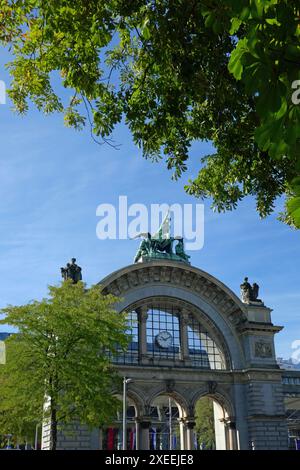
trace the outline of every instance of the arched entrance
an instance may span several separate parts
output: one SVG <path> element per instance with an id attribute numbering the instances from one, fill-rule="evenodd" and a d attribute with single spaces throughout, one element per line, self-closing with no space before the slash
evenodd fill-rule
<path id="1" fill-rule="evenodd" d="M 224 404 L 214 396 L 210 395 L 201 396 L 196 402 L 195 407 L 195 448 L 199 450 L 239 450 L 236 434 L 235 424 Z"/>
<path id="2" fill-rule="evenodd" d="M 274 344 L 274 335 L 282 328 L 272 325 L 271 310 L 260 301 L 244 303 L 224 284 L 209 274 L 185 263 L 166 259 L 152 259 L 145 262 L 140 262 L 114 272 L 101 282 L 103 293 L 111 293 L 120 298 L 115 308 L 121 313 L 127 312 L 128 326 L 131 339 L 127 352 L 120 351 L 111 358 L 121 377 L 131 378 L 127 389 L 129 409 L 127 413 L 127 448 L 144 449 L 178 446 L 183 450 L 191 450 L 198 447 L 196 403 L 202 397 L 210 397 L 213 401 L 215 436 L 215 448 L 220 449 L 287 449 L 287 430 L 283 397 L 282 372 L 277 365 Z M 120 416 L 111 427 L 110 434 L 100 440 L 118 447 L 121 438 L 114 437 L 120 424 Z M 91 448 L 99 448 L 99 440 L 93 439 Z M 171 422 L 168 429 L 168 407 L 171 407 Z"/>
<path id="3" fill-rule="evenodd" d="M 163 394 L 155 398 L 150 405 L 151 426 L 149 430 L 149 450 L 180 450 L 182 445 L 181 443 L 182 435 L 181 436 L 180 421 L 184 413 L 180 405 L 169 395 Z"/>

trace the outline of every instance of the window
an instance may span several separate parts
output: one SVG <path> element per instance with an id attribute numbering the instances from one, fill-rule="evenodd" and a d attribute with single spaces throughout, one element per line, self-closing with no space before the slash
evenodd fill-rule
<path id="1" fill-rule="evenodd" d="M 173 307 L 168 307 L 161 305 L 152 306 L 148 309 L 147 330 L 146 328 L 147 340 L 147 351 L 150 356 L 176 360 L 180 358 L 180 332 L 178 316 L 174 312 Z M 162 339 L 160 342 L 160 337 L 162 334 Z"/>
<path id="2" fill-rule="evenodd" d="M 221 352 L 214 341 L 212 340 L 207 331 L 205 331 L 199 322 L 194 318 L 190 317 L 188 328 L 188 342 L 189 356 L 192 362 L 192 366 L 195 367 L 213 369 L 225 369 L 225 362 Z"/>
<path id="3" fill-rule="evenodd" d="M 300 385 L 300 378 L 298 377 L 287 377 L 287 376 L 282 378 L 282 383 L 286 385 Z"/>
<path id="4" fill-rule="evenodd" d="M 128 330 L 125 332 L 131 336 L 131 339 L 126 352 L 120 350 L 112 359 L 114 363 L 123 364 L 138 364 L 139 360 L 138 339 L 138 317 L 137 313 L 134 309 L 133 311 L 129 312 L 127 316 L 128 320 Z"/>
<path id="5" fill-rule="evenodd" d="M 135 306 L 128 315 L 128 333 L 131 337 L 130 343 L 126 352 L 120 350 L 118 354 L 114 356 L 113 362 L 120 364 L 130 364 L 134 365 L 139 363 L 139 340 L 142 340 L 146 350 L 148 358 L 152 358 L 155 364 L 155 359 L 164 359 L 170 361 L 178 361 L 182 359 L 182 350 L 188 350 L 189 355 L 188 362 L 180 362 L 181 366 L 209 369 L 216 369 L 220 370 L 226 368 L 224 356 L 221 350 L 208 332 L 197 319 L 195 314 L 189 314 L 187 326 L 187 335 L 181 331 L 182 325 L 180 318 L 182 311 L 180 308 L 180 302 L 172 304 L 170 301 L 163 302 L 154 302 L 143 307 Z M 144 339 L 140 338 L 139 328 L 140 316 L 140 308 L 145 308 L 147 313 L 146 326 L 146 335 Z M 181 343 L 184 340 L 188 342 L 183 349 Z"/>

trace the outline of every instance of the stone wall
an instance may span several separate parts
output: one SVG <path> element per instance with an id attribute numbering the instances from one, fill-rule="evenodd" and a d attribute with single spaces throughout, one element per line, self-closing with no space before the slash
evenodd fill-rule
<path id="1" fill-rule="evenodd" d="M 92 430 L 85 426 L 78 423 L 75 423 L 71 425 L 65 426 L 63 431 L 61 430 L 58 431 L 57 440 L 57 450 L 93 450 L 100 448 L 99 435 L 99 429 Z M 43 427 L 42 440 L 42 450 L 50 450 L 50 426 L 46 423 Z"/>

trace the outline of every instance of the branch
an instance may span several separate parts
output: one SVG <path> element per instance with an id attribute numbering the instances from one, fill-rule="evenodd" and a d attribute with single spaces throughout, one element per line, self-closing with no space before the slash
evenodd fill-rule
<path id="1" fill-rule="evenodd" d="M 89 110 L 87 105 L 87 101 L 90 106 L 91 110 L 93 108 L 89 100 L 81 93 L 80 95 L 82 99 L 85 106 L 90 127 L 90 133 L 92 138 L 95 143 L 101 146 L 104 144 L 108 144 L 108 145 L 116 150 L 120 150 L 120 144 L 112 144 L 113 140 L 108 138 L 102 137 L 103 142 L 98 141 L 94 136 L 93 131 L 93 124 L 91 119 Z"/>

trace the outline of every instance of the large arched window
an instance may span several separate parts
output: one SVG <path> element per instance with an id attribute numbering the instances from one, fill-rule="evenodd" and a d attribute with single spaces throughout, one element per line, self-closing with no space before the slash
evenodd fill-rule
<path id="1" fill-rule="evenodd" d="M 121 352 L 112 360 L 120 364 L 140 364 L 143 355 L 143 360 L 148 359 L 154 365 L 171 364 L 182 367 L 192 367 L 204 369 L 226 369 L 226 363 L 225 356 L 220 343 L 199 320 L 196 309 L 181 308 L 180 301 L 170 300 L 163 301 L 154 299 L 146 304 L 135 305 L 128 309 L 128 333 L 132 337 L 126 352 Z"/>

